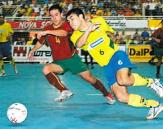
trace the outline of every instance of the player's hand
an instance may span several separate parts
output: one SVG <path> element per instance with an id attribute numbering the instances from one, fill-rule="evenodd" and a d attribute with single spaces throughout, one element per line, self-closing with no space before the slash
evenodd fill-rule
<path id="1" fill-rule="evenodd" d="M 91 31 L 89 32 L 96 30 L 98 27 L 99 29 L 100 23 L 94 23 L 90 25 L 88 29 L 88 31 Z"/>
<path id="2" fill-rule="evenodd" d="M 28 55 L 28 59 L 31 60 L 35 59 L 34 58 L 33 53 L 31 50 Z"/>

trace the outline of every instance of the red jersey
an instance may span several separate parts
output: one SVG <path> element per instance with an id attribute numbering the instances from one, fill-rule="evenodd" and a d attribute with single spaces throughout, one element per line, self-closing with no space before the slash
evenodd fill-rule
<path id="1" fill-rule="evenodd" d="M 41 43 L 43 44 L 45 40 L 48 41 L 48 45 L 49 45 L 51 49 L 52 55 L 54 61 L 57 60 L 62 60 L 67 59 L 72 57 L 72 56 L 75 52 L 75 51 L 74 47 L 69 38 L 69 36 L 58 36 L 52 35 L 48 35 L 45 37 L 46 36 L 41 37 L 40 42 Z M 67 22 L 63 22 L 63 23 L 60 27 L 56 28 L 53 27 L 53 24 L 49 25 L 44 28 L 46 30 L 64 30 L 68 32 L 68 33 L 72 32 L 72 28 L 70 26 Z"/>
<path id="2" fill-rule="evenodd" d="M 163 29 L 161 28 L 159 28 L 153 32 L 152 36 L 160 39 L 163 39 Z"/>
<path id="3" fill-rule="evenodd" d="M 161 28 L 159 28 L 153 32 L 152 37 L 154 37 L 160 39 L 160 41 L 159 46 L 163 48 L 163 29 Z"/>

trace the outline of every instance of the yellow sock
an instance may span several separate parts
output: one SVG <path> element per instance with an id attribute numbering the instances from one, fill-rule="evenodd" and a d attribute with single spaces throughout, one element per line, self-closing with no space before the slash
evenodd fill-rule
<path id="1" fill-rule="evenodd" d="M 148 100 L 138 95 L 134 94 L 129 94 L 129 98 L 128 105 L 130 105 L 136 107 L 157 107 L 159 104 L 160 103 L 154 100 Z"/>
<path id="2" fill-rule="evenodd" d="M 142 76 L 140 76 L 140 75 L 136 73 L 132 73 L 135 79 L 135 81 L 133 85 L 134 86 L 148 86 L 148 84 L 150 84 L 153 80 L 150 78 L 146 78 Z"/>
<path id="3" fill-rule="evenodd" d="M 10 59 L 10 64 L 15 65 L 15 60 L 13 58 L 11 61 Z"/>
<path id="4" fill-rule="evenodd" d="M 13 58 L 11 61 L 10 59 L 10 63 L 15 69 L 16 65 L 15 60 Z"/>
<path id="5" fill-rule="evenodd" d="M 4 71 L 4 64 L 3 60 L 0 60 L 0 73 L 1 73 L 3 69 Z"/>

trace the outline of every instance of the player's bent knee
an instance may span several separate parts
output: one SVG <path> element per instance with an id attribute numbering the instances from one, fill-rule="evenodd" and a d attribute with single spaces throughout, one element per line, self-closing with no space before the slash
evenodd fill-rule
<path id="1" fill-rule="evenodd" d="M 127 99 L 124 97 L 117 97 L 117 100 L 122 103 L 127 103 Z"/>
<path id="2" fill-rule="evenodd" d="M 126 83 L 126 80 L 124 79 L 117 79 L 117 81 L 119 85 L 123 85 L 123 87 Z"/>
<path id="3" fill-rule="evenodd" d="M 132 82 L 131 84 L 129 78 L 119 78 L 118 80 L 117 78 L 117 83 L 122 86 L 127 86 L 132 85 Z"/>
<path id="4" fill-rule="evenodd" d="M 51 72 L 50 69 L 51 68 L 47 65 L 45 65 L 42 71 L 44 71 L 42 72 L 46 75 Z"/>

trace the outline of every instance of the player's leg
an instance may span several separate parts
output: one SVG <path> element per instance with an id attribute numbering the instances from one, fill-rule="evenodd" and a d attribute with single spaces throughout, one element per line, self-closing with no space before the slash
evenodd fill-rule
<path id="1" fill-rule="evenodd" d="M 3 44 L 0 44 L 0 76 L 5 76 L 6 74 L 5 75 L 4 65 L 3 56 L 3 52 L 4 48 L 3 50 Z"/>
<path id="2" fill-rule="evenodd" d="M 153 119 L 159 115 L 159 113 L 163 111 L 163 107 L 158 101 L 150 99 L 147 99 L 139 95 L 135 94 L 129 94 L 127 88 L 127 86 L 120 86 L 119 84 L 115 83 L 116 84 L 112 85 L 111 89 L 115 96 L 119 102 L 125 103 L 131 106 L 138 107 L 145 107 L 150 108 L 149 111 L 149 112 L 146 118 L 149 119 Z"/>
<path id="3" fill-rule="evenodd" d="M 156 64 L 156 77 L 159 78 L 161 77 L 160 71 L 161 67 L 162 60 L 163 52 L 163 48 L 157 47 L 154 49 L 154 54 L 155 54 L 158 60 L 155 64 Z"/>
<path id="4" fill-rule="evenodd" d="M 4 54 L 10 62 L 11 65 L 13 66 L 15 74 L 16 73 L 18 73 L 18 69 L 17 71 L 15 60 L 13 59 L 11 49 L 12 51 L 10 42 L 7 42 L 3 45 L 5 45 L 4 48 Z"/>
<path id="5" fill-rule="evenodd" d="M 155 90 L 157 94 L 161 97 L 162 97 L 163 93 L 163 88 L 159 81 L 160 80 L 154 80 L 150 78 L 146 78 L 141 76 L 138 74 L 134 73 L 132 74 L 129 69 L 125 68 L 121 68 L 123 69 L 118 70 L 117 74 L 117 78 L 118 86 L 122 86 L 122 87 L 127 86 L 131 86 L 129 85 L 136 86 L 141 86 L 146 85 L 150 87 L 154 90 Z M 148 100 L 138 95 L 132 94 L 127 95 L 128 94 L 124 95 L 119 94 L 120 91 L 116 89 L 120 89 L 121 91 L 121 87 L 120 88 L 116 88 L 112 87 L 113 92 L 114 92 L 120 101 L 125 102 L 129 105 L 140 107 L 151 107 L 147 116 L 147 119 L 153 119 L 163 110 L 163 106 L 156 101 L 154 100 Z M 122 98 L 124 97 L 121 98 L 121 96 L 125 96 L 126 99 Z M 126 93 L 124 92 L 123 92 L 121 93 Z"/>
<path id="6" fill-rule="evenodd" d="M 88 70 L 87 65 L 82 62 L 80 57 L 78 56 L 80 55 L 75 54 L 69 61 L 68 59 L 68 63 L 67 61 L 65 68 L 66 66 L 69 70 L 70 71 L 74 74 L 78 74 L 80 76 L 88 82 L 95 88 L 102 92 L 103 95 L 107 98 L 108 102 L 108 103 L 113 104 L 115 101 L 111 93 L 109 93 L 101 82 L 101 81 L 97 79 L 93 76 L 92 75 Z"/>
<path id="7" fill-rule="evenodd" d="M 144 77 L 136 73 L 131 73 L 130 67 L 132 68 L 131 62 L 130 61 L 128 57 L 124 52 L 119 52 L 121 53 L 118 53 L 116 58 L 114 62 L 114 66 L 110 67 L 110 69 L 114 69 L 112 68 L 115 67 L 117 83 L 120 85 L 131 86 L 147 86 L 151 88 L 161 97 L 163 97 L 163 87 L 161 83 L 160 83 L 158 79 L 155 79 Z M 122 58 L 119 58 L 120 57 Z M 109 74 L 109 71 L 108 72 Z"/>
<path id="8" fill-rule="evenodd" d="M 160 72 L 161 68 L 162 58 L 162 56 L 158 56 L 160 57 L 156 57 L 158 58 L 158 62 L 156 64 L 156 78 L 160 78 L 161 76 Z"/>
<path id="9" fill-rule="evenodd" d="M 64 71 L 62 67 L 56 64 L 55 64 L 51 63 L 53 64 L 48 64 L 44 66 L 43 71 L 43 72 L 49 83 L 60 91 L 60 92 L 59 96 L 54 100 L 60 102 L 61 102 L 65 100 L 66 99 L 70 98 L 72 95 L 72 94 L 64 84 L 63 84 L 58 76 L 58 74 L 63 73 Z"/>
<path id="10" fill-rule="evenodd" d="M 131 70 L 128 68 L 121 68 L 121 69 L 117 71 L 117 76 L 116 74 L 117 82 L 119 85 L 134 86 L 140 86 L 149 85 L 152 81 L 152 79 L 150 78 L 146 78 L 136 73 L 131 73 Z"/>
<path id="11" fill-rule="evenodd" d="M 0 76 L 5 76 L 6 74 L 4 68 L 4 62 L 1 56 L 0 58 Z"/>
<path id="12" fill-rule="evenodd" d="M 107 90 L 99 79 L 95 78 L 90 72 L 91 71 L 86 70 L 88 71 L 80 72 L 79 74 L 82 78 L 88 82 L 95 88 L 100 91 L 107 100 L 109 104 L 113 104 L 115 101 L 115 100 L 111 93 L 107 91 Z"/>
<path id="13" fill-rule="evenodd" d="M 14 70 L 14 71 L 17 75 L 18 71 L 16 65 L 16 63 L 14 59 L 10 56 L 11 57 L 8 57 L 9 60 L 11 65 L 13 66 Z"/>
<path id="14" fill-rule="evenodd" d="M 163 87 L 161 83 L 160 84 L 160 80 L 156 79 L 155 79 L 144 77 L 136 73 L 131 73 L 129 69 L 127 68 L 124 68 L 120 69 L 117 73 L 117 82 L 119 85 L 134 86 L 146 86 L 154 90 L 158 96 L 163 97 Z"/>
<path id="15" fill-rule="evenodd" d="M 112 62 L 112 66 L 108 68 L 112 70 L 113 68 L 117 81 L 117 83 L 120 85 L 130 86 L 135 85 L 133 86 L 142 85 L 146 85 L 150 82 L 148 81 L 152 81 L 152 79 L 146 78 L 143 77 L 136 73 L 131 73 L 131 69 L 135 67 L 131 62 L 128 56 L 125 52 L 121 51 L 120 51 L 116 53 L 113 58 Z"/>
<path id="16" fill-rule="evenodd" d="M 133 68 L 133 66 L 128 57 L 127 54 L 121 51 L 115 54 L 110 61 L 109 65 L 103 67 L 105 74 L 108 80 L 108 85 L 111 86 L 112 86 L 111 89 L 119 101 L 135 107 L 152 107 L 149 112 L 151 112 L 147 117 L 147 119 L 152 119 L 156 117 L 163 109 L 162 105 L 157 102 L 158 101 L 153 100 L 149 100 L 142 97 L 138 95 L 134 94 L 128 94 L 127 87 L 128 86 L 136 86 L 149 85 L 154 84 L 152 79 L 145 78 L 141 76 L 138 74 L 132 74 L 130 71 L 131 68 Z M 153 111 L 157 111 L 156 112 L 152 112 Z M 160 86 L 155 86 L 158 87 Z M 157 110 L 152 110 L 155 109 Z"/>

